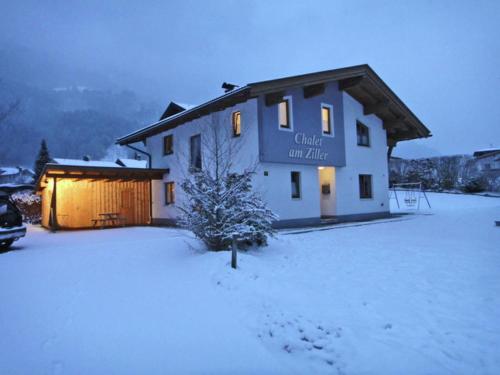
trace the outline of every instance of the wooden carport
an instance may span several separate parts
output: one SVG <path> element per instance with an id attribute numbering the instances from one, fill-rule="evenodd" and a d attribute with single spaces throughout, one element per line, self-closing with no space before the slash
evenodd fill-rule
<path id="1" fill-rule="evenodd" d="M 161 180 L 168 169 L 154 169 L 136 168 L 69 165 L 64 165 L 49 163 L 45 167 L 41 176 L 37 183 L 37 192 L 42 198 L 42 225 L 53 230 L 60 229 L 75 229 L 94 228 L 97 220 L 108 214 L 113 213 L 119 215 L 120 221 L 100 222 L 99 227 L 103 226 L 110 227 L 121 225 L 151 225 L 151 183 L 153 179 Z"/>

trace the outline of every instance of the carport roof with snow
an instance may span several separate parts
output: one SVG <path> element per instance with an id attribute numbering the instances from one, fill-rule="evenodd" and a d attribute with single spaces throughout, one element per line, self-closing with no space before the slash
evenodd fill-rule
<path id="1" fill-rule="evenodd" d="M 99 163 L 110 163 L 103 165 L 89 163 L 88 165 L 82 164 L 78 165 L 51 163 L 46 164 L 36 185 L 36 189 L 40 190 L 42 186 L 43 177 L 74 178 L 110 179 L 122 179 L 145 180 L 161 180 L 164 174 L 170 171 L 167 169 L 156 169 L 136 168 L 124 167 L 112 162 L 96 162 Z"/>
<path id="2" fill-rule="evenodd" d="M 337 81 L 340 90 L 344 91 L 363 104 L 365 114 L 374 114 L 383 120 L 384 127 L 387 131 L 388 144 L 393 146 L 396 142 L 431 136 L 431 132 L 373 70 L 367 64 L 295 76 L 251 83 L 200 105 L 170 116 L 118 139 L 117 144 L 124 145 L 141 141 L 151 136 L 176 127 L 184 123 L 208 114 L 234 105 L 262 95 L 266 97 L 266 104 L 277 103 L 277 98 L 283 97 L 285 90 L 296 87 L 303 87 L 305 97 L 311 92 L 322 91 L 326 82 Z"/>

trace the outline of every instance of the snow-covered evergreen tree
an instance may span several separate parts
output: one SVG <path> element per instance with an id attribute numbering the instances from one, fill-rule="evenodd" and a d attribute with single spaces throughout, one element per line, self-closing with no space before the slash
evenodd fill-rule
<path id="1" fill-rule="evenodd" d="M 51 160 L 51 159 L 45 139 L 42 139 L 41 144 L 41 145 L 34 167 L 35 177 L 34 177 L 36 182 L 37 181 L 41 174 L 45 165 L 46 164 L 52 161 Z"/>
<path id="2" fill-rule="evenodd" d="M 251 167 L 240 173 L 232 171 L 233 151 L 233 143 L 224 132 L 220 131 L 216 126 L 212 126 L 208 132 L 203 134 L 205 140 L 203 144 L 202 169 L 198 170 L 191 169 L 190 174 L 186 176 L 181 185 L 185 198 L 178 207 L 181 213 L 179 220 L 180 225 L 190 230 L 212 250 L 225 250 L 231 245 L 233 236 L 236 236 L 239 246 L 254 244 L 261 246 L 266 245 L 268 236 L 273 234 L 272 223 L 278 218 L 266 205 L 259 194 L 252 189 L 252 177 L 254 173 Z"/>

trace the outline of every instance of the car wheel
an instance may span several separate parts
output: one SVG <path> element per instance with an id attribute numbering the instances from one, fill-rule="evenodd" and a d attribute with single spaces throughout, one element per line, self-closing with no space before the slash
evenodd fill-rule
<path id="1" fill-rule="evenodd" d="M 9 239 L 2 242 L 0 242 L 0 252 L 7 251 L 10 246 L 11 246 L 14 241 L 13 239 Z"/>

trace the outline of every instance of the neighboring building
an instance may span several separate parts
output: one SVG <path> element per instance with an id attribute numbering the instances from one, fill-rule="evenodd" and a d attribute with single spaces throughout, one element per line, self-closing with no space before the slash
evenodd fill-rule
<path id="1" fill-rule="evenodd" d="M 356 220 L 383 217 L 389 215 L 388 188 L 388 157 L 398 142 L 430 136 L 430 132 L 421 122 L 367 64 L 346 68 L 254 83 L 233 90 L 217 98 L 187 110 L 174 103 L 169 106 L 159 121 L 117 140 L 119 145 L 128 145 L 141 142 L 146 152 L 150 154 L 153 168 L 168 170 L 161 181 L 152 181 L 152 222 L 158 224 L 174 224 L 179 212 L 175 205 L 184 199 L 179 185 L 191 165 L 203 168 L 207 147 L 208 130 L 214 126 L 230 133 L 231 141 L 238 150 L 233 167 L 236 172 L 255 164 L 257 172 L 253 182 L 254 188 L 261 191 L 270 208 L 281 217 L 276 226 L 281 227 L 319 224 L 323 219 Z"/>
<path id="2" fill-rule="evenodd" d="M 473 155 L 475 159 L 474 158 L 475 163 L 474 163 L 479 171 L 486 172 L 490 172 L 499 173 L 500 169 L 500 148 L 490 148 L 487 149 L 475 151 Z"/>
<path id="3" fill-rule="evenodd" d="M 34 181 L 34 172 L 30 169 L 19 167 L 0 167 L 0 185 L 5 184 L 32 184 Z"/>

